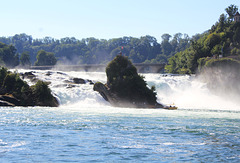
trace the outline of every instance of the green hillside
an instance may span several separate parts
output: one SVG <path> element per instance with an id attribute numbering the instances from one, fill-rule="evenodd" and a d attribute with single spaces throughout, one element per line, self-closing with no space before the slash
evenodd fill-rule
<path id="1" fill-rule="evenodd" d="M 197 72 L 208 63 L 213 59 L 224 59 L 231 58 L 228 60 L 240 60 L 240 17 L 237 6 L 233 5 L 228 6 L 225 10 L 227 14 L 221 14 L 218 21 L 213 25 L 211 29 L 201 34 L 199 40 L 191 40 L 191 44 L 190 47 L 184 50 L 177 53 L 168 60 L 168 64 L 165 68 L 168 73 L 185 74 L 193 74 Z"/>

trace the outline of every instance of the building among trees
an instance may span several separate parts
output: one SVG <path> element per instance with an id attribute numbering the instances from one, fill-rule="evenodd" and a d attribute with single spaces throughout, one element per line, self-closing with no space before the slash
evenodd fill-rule
<path id="1" fill-rule="evenodd" d="M 236 22 L 240 22 L 240 16 L 239 12 L 237 12 L 234 17 L 234 21 Z"/>

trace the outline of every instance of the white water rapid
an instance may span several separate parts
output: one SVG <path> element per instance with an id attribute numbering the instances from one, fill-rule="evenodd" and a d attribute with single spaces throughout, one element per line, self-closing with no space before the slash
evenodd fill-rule
<path id="1" fill-rule="evenodd" d="M 220 110 L 239 110 L 240 104 L 235 103 L 229 99 L 219 96 L 215 95 L 207 88 L 205 83 L 199 82 L 194 76 L 184 75 L 176 75 L 154 74 L 143 74 L 149 86 L 155 85 L 157 93 L 158 102 L 162 103 L 166 105 L 176 105 L 180 109 L 197 109 Z M 106 76 L 104 72 L 78 72 L 72 71 L 68 72 L 50 71 L 32 71 L 40 80 L 51 82 L 50 87 L 60 100 L 62 106 L 72 105 L 81 106 L 89 106 L 93 107 L 100 106 L 110 106 L 98 93 L 93 91 L 93 86 L 87 80 L 90 80 L 94 82 L 98 81 L 106 83 Z M 73 88 L 65 82 L 70 80 L 71 82 L 72 78 L 81 78 L 86 80 L 86 84 L 73 84 Z M 18 70 L 19 73 L 29 72 L 31 70 Z"/>

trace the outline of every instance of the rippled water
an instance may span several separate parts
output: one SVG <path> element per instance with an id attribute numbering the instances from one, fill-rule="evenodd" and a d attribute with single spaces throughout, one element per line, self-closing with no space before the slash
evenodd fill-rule
<path id="1" fill-rule="evenodd" d="M 230 102 L 223 103 L 219 98 L 209 94 L 204 86 L 199 86 L 200 89 L 194 90 L 194 94 L 187 95 L 188 88 L 197 87 L 188 76 L 180 77 L 159 77 L 159 75 L 145 75 L 149 85 L 155 84 L 157 88 L 159 101 L 170 102 L 174 101 L 179 108 L 179 110 L 145 109 L 115 108 L 108 105 L 96 92 L 92 92 L 92 85 L 82 85 L 72 89 L 54 87 L 57 83 L 57 79 L 66 79 L 62 76 L 52 75 L 56 82 L 51 85 L 53 90 L 59 97 L 62 103 L 61 107 L 57 108 L 39 107 L 31 107 L 27 108 L 19 107 L 12 108 L 8 107 L 0 107 L 0 162 L 211 162 L 240 162 L 240 107 Z M 78 74 L 71 72 L 71 76 L 82 76 L 93 80 L 97 79 L 101 81 L 105 80 L 104 74 L 98 73 L 94 75 L 90 73 L 82 74 Z M 192 96 L 193 100 L 198 101 L 194 96 L 211 99 L 215 105 L 206 101 L 205 104 L 200 105 L 202 99 L 197 106 L 190 100 L 184 99 Z M 171 98 L 167 98 L 170 91 L 172 95 Z M 47 81 L 49 77 L 42 76 Z"/>

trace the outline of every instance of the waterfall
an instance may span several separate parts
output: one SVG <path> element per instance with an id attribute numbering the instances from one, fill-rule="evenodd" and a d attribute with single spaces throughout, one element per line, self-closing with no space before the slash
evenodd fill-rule
<path id="1" fill-rule="evenodd" d="M 206 84 L 201 82 L 197 80 L 195 76 L 184 75 L 156 74 L 143 74 L 149 86 L 155 85 L 156 89 L 158 102 L 167 105 L 174 105 L 181 109 L 199 109 L 222 110 L 239 110 L 239 105 L 230 100 L 214 94 L 207 88 Z M 90 80 L 94 82 L 98 81 L 106 83 L 106 76 L 104 72 L 81 72 L 71 71 L 67 72 L 49 71 L 37 70 L 32 72 L 41 80 L 50 82 L 52 84 L 49 85 L 53 92 L 53 93 L 57 95 L 60 100 L 61 105 L 65 105 L 94 106 L 109 106 L 108 102 L 105 101 L 97 92 L 93 91 L 93 86 L 88 81 Z M 81 78 L 86 80 L 86 84 L 70 84 L 71 78 Z M 23 73 L 31 70 L 17 70 Z M 28 81 L 30 84 L 32 82 Z"/>

